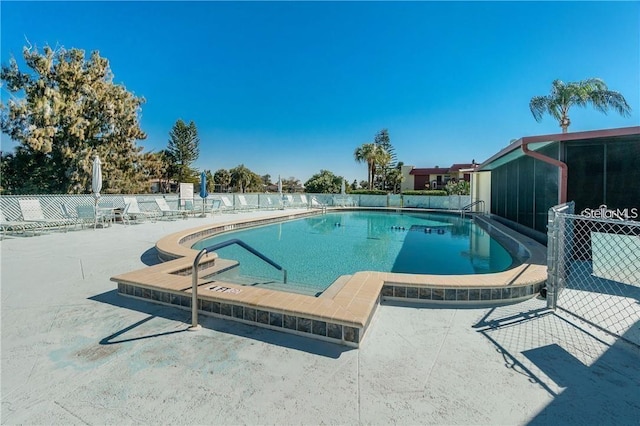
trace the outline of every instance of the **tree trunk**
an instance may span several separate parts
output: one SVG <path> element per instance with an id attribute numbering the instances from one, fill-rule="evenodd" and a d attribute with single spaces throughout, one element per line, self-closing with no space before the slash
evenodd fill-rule
<path id="1" fill-rule="evenodd" d="M 562 129 L 562 133 L 566 133 L 568 132 L 568 128 L 570 124 L 571 123 L 569 118 L 567 115 L 563 115 L 561 118 L 560 122 L 560 126 Z"/>

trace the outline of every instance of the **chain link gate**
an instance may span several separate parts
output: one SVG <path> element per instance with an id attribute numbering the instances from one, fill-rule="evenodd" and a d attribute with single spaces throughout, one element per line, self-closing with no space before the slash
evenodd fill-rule
<path id="1" fill-rule="evenodd" d="M 548 255 L 547 306 L 553 309 L 559 308 L 595 326 L 640 346 L 640 222 L 612 218 L 617 214 L 604 206 L 599 215 L 606 218 L 587 217 L 574 214 L 574 203 L 567 203 L 550 209 L 548 228 Z"/>

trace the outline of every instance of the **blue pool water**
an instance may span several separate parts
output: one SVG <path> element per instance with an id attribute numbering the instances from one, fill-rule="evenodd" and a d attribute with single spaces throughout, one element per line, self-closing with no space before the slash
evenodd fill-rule
<path id="1" fill-rule="evenodd" d="M 471 220 L 451 215 L 426 213 L 342 212 L 322 215 L 227 233 L 198 242 L 192 248 L 199 249 L 234 238 L 242 240 L 286 269 L 291 289 L 282 287 L 282 273 L 239 246 L 234 245 L 217 250 L 219 257 L 240 261 L 240 267 L 224 273 L 224 279 L 241 284 L 264 286 L 311 294 L 322 292 L 340 276 L 366 270 L 418 274 L 479 274 L 503 271 L 509 268 L 513 263 L 512 255 Z"/>

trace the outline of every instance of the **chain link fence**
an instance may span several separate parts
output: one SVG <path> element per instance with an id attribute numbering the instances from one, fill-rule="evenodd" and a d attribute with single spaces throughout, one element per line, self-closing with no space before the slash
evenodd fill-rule
<path id="1" fill-rule="evenodd" d="M 581 319 L 606 331 L 640 346 L 640 222 L 628 220 L 614 211 L 603 208 L 596 217 L 587 217 L 583 215 L 575 215 L 573 202 L 562 205 L 549 210 L 547 303 L 550 308 L 559 308 Z"/>

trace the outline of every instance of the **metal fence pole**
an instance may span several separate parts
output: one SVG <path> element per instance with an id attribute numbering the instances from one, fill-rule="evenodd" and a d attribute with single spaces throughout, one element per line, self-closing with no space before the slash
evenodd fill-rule
<path id="1" fill-rule="evenodd" d="M 547 254 L 547 307 L 556 310 L 556 295 L 557 247 L 557 233 L 558 233 L 555 210 L 551 208 L 548 213 L 548 231 Z"/>

